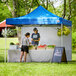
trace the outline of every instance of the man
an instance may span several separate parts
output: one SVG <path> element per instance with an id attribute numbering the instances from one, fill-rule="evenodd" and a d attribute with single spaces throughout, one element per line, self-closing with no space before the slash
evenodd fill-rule
<path id="1" fill-rule="evenodd" d="M 21 44 L 22 42 L 21 47 L 21 53 L 20 58 L 20 62 L 22 62 L 22 58 L 24 54 L 24 62 L 26 62 L 26 57 L 28 52 L 29 54 L 29 48 L 30 42 L 29 41 L 30 33 L 28 31 L 25 35 L 24 39 L 23 37 Z"/>

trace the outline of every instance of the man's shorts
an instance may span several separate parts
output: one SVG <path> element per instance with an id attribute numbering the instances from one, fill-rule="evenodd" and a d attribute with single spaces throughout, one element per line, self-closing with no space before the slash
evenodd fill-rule
<path id="1" fill-rule="evenodd" d="M 21 51 L 29 53 L 29 46 L 23 45 L 22 44 Z"/>

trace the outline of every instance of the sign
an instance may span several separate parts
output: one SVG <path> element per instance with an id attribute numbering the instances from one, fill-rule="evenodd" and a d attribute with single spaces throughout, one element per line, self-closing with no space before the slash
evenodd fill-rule
<path id="1" fill-rule="evenodd" d="M 63 62 L 67 62 L 66 54 L 65 49 L 64 47 L 55 47 L 53 55 L 52 62 L 59 62 L 57 63 Z"/>

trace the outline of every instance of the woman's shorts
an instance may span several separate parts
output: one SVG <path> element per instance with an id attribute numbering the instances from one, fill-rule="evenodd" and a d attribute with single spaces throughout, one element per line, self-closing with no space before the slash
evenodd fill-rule
<path id="1" fill-rule="evenodd" d="M 21 51 L 29 53 L 29 46 L 22 45 L 21 50 Z"/>
<path id="2" fill-rule="evenodd" d="M 40 43 L 37 41 L 32 41 L 33 46 L 34 45 L 38 45 Z"/>

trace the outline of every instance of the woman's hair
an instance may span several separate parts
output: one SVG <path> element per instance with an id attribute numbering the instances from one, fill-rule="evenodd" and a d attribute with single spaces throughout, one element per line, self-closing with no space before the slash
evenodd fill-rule
<path id="1" fill-rule="evenodd" d="M 28 32 L 24 35 L 27 36 L 31 34 Z"/>
<path id="2" fill-rule="evenodd" d="M 34 28 L 33 31 L 38 31 L 38 29 L 36 28 Z"/>

